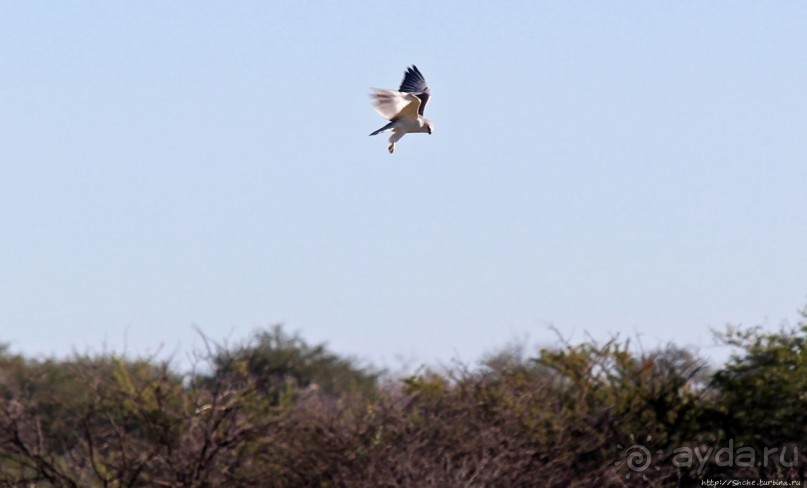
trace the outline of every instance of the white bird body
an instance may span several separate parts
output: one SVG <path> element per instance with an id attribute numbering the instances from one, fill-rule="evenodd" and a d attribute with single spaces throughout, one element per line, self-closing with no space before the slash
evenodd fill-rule
<path id="1" fill-rule="evenodd" d="M 416 66 L 407 69 L 399 91 L 383 89 L 374 89 L 371 95 L 373 99 L 373 106 L 379 114 L 391 122 L 370 134 L 372 136 L 389 130 L 393 132 L 389 138 L 390 145 L 388 149 L 390 153 L 394 152 L 396 143 L 407 133 L 425 133 L 432 134 L 433 126 L 430 121 L 423 116 L 424 108 L 430 97 L 430 91 L 422 75 Z"/>

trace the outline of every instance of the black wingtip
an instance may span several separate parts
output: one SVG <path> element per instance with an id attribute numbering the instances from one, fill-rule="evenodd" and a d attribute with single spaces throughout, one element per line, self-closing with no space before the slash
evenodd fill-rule
<path id="1" fill-rule="evenodd" d="M 428 86 L 424 76 L 419 70 L 416 65 L 412 64 L 411 66 L 407 67 L 400 85 L 399 91 L 413 93 L 428 93 Z"/>

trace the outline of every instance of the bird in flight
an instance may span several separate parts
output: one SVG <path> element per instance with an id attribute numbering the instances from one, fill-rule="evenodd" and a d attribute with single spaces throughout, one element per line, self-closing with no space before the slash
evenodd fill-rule
<path id="1" fill-rule="evenodd" d="M 383 89 L 374 89 L 370 96 L 373 100 L 373 106 L 378 113 L 390 122 L 369 135 L 373 136 L 391 130 L 392 134 L 389 138 L 390 145 L 387 149 L 391 155 L 395 150 L 395 145 L 406 133 L 424 133 L 433 134 L 433 125 L 429 120 L 423 117 L 424 110 L 430 98 L 430 91 L 425 79 L 416 66 L 412 66 L 406 69 L 402 82 L 398 91 Z"/>

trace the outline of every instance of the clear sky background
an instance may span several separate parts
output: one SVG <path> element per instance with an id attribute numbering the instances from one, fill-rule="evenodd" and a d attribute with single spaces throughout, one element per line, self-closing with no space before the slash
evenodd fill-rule
<path id="1" fill-rule="evenodd" d="M 185 351 L 198 345 L 193 324 L 215 339 L 241 340 L 257 327 L 283 322 L 311 342 L 326 341 L 334 350 L 381 364 L 474 360 L 517 337 L 540 343 L 555 340 L 550 324 L 573 338 L 641 335 L 646 346 L 668 341 L 705 347 L 712 343 L 710 327 L 798 322 L 807 290 L 807 2 L 311 2 L 3 2 L 0 8 L 0 341 L 25 354 L 44 355 L 108 348 L 136 353 Z M 435 123 L 435 134 L 407 135 L 390 157 L 385 137 L 366 136 L 385 122 L 369 106 L 369 87 L 397 88 L 405 67 L 414 62 L 424 73 L 434 93 L 426 114 Z"/>

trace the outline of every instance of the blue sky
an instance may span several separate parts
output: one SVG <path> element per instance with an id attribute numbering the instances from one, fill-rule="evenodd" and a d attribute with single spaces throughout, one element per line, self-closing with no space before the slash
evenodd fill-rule
<path id="1" fill-rule="evenodd" d="M 215 339 L 245 337 L 256 327 L 280 323 L 340 352 L 385 365 L 475 359 L 518 337 L 538 344 L 555 340 L 550 324 L 573 338 L 640 335 L 647 346 L 667 341 L 708 347 L 713 327 L 798 322 L 797 310 L 807 303 L 807 29 L 807 4 L 800 2 L 406 2 L 139 2 L 4 2 L 0 10 L 0 340 L 29 355 L 48 355 L 106 348 L 141 354 L 162 350 L 181 354 L 199 344 L 193 324 Z M 366 135 L 385 123 L 369 106 L 369 87 L 397 87 L 405 67 L 414 62 L 425 75 L 434 93 L 426 114 L 436 124 L 434 135 L 407 135 L 390 157 L 385 138 Z"/>

